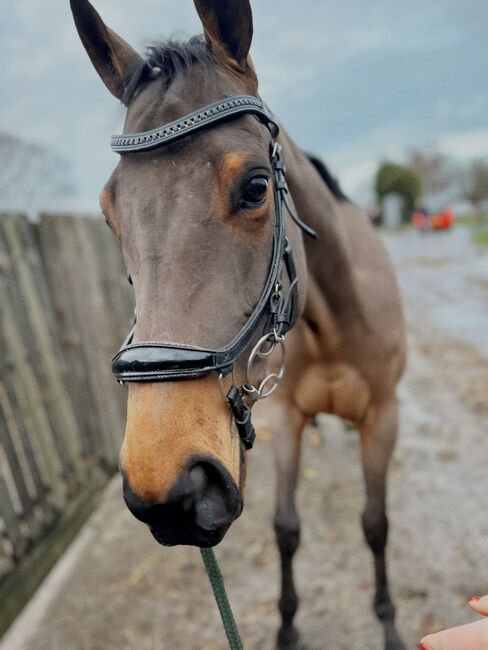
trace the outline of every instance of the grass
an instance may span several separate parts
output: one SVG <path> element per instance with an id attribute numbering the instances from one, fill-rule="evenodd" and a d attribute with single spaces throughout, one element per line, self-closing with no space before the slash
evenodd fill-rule
<path id="1" fill-rule="evenodd" d="M 488 246 L 488 213 L 479 213 L 466 216 L 455 217 L 455 225 L 463 225 L 471 228 L 471 239 L 473 243 L 482 246 Z"/>
<path id="2" fill-rule="evenodd" d="M 476 244 L 483 246 L 488 246 L 488 228 L 482 228 L 473 233 L 472 234 L 472 241 Z"/>
<path id="3" fill-rule="evenodd" d="M 477 226 L 484 225 L 488 226 L 488 213 L 479 213 L 478 214 L 474 214 L 463 216 L 455 216 L 455 223 L 457 224 L 471 226 Z"/>

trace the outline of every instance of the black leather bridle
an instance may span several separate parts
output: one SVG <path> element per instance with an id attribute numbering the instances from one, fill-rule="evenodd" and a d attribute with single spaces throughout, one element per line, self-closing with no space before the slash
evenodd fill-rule
<path id="1" fill-rule="evenodd" d="M 231 97 L 204 107 L 156 129 L 141 133 L 112 136 L 111 146 L 114 151 L 123 154 L 146 152 L 173 142 L 213 125 L 243 114 L 252 114 L 268 127 L 271 135 L 270 150 L 275 206 L 275 220 L 273 233 L 271 259 L 267 277 L 259 299 L 246 323 L 226 346 L 214 350 L 186 344 L 163 342 L 148 342 L 132 343 L 135 324 L 120 350 L 112 360 L 112 371 L 119 382 L 156 382 L 199 377 L 215 372 L 222 378 L 231 372 L 236 361 L 256 336 L 262 324 L 262 332 L 249 357 L 247 365 L 247 382 L 240 389 L 233 384 L 226 397 L 235 419 L 239 434 L 246 449 L 253 447 L 255 435 L 249 406 L 245 402 L 268 396 L 277 386 L 283 374 L 284 366 L 283 338 L 294 322 L 298 297 L 298 282 L 293 254 L 285 233 L 284 206 L 296 223 L 309 235 L 315 237 L 315 232 L 300 220 L 290 207 L 280 144 L 275 141 L 279 128 L 273 116 L 260 99 L 246 95 Z M 256 388 L 250 378 L 254 361 L 269 357 L 277 345 L 281 348 L 283 355 L 280 370 L 267 375 Z"/>

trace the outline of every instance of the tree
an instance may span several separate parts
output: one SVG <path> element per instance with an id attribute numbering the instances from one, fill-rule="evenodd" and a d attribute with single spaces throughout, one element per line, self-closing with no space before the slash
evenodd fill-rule
<path id="1" fill-rule="evenodd" d="M 421 191 L 423 198 L 432 197 L 451 189 L 456 190 L 456 181 L 459 176 L 459 172 L 451 159 L 434 148 L 428 149 L 422 149 L 412 148 L 407 151 L 407 163 L 409 168 L 415 172 L 421 182 Z"/>
<path id="2" fill-rule="evenodd" d="M 376 174 L 375 181 L 375 190 L 380 203 L 387 194 L 394 193 L 402 197 L 403 201 L 403 220 L 408 221 L 420 194 L 421 186 L 420 181 L 416 173 L 407 167 L 394 163 L 385 161 L 380 166 Z"/>
<path id="3" fill-rule="evenodd" d="M 464 196 L 471 202 L 477 211 L 480 211 L 480 206 L 483 201 L 488 201 L 488 159 L 486 160 L 478 159 L 471 162 L 466 171 L 463 189 Z"/>
<path id="4" fill-rule="evenodd" d="M 18 137 L 4 133 L 0 133 L 0 210 L 19 210 L 34 216 L 41 210 L 48 209 L 74 194 L 74 188 L 68 164 L 60 155 L 45 146 L 25 141 Z"/>

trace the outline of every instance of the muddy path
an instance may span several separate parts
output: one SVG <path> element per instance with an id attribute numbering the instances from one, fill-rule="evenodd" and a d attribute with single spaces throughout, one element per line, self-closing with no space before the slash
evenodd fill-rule
<path id="1" fill-rule="evenodd" d="M 385 242 L 397 267 L 409 329 L 409 364 L 401 389 L 401 432 L 391 469 L 389 499 L 391 526 L 389 557 L 392 591 L 397 603 L 399 628 L 409 648 L 426 632 L 475 619 L 464 603 L 471 594 L 488 593 L 488 471 L 488 254 L 472 246 L 464 229 L 425 237 L 413 232 L 386 235 Z M 2 648 L 32 650 L 223 649 L 227 646 L 196 548 L 161 549 L 124 508 L 117 480 L 108 488 L 97 511 L 5 639 Z M 373 592 L 371 559 L 362 539 L 359 520 L 363 499 L 357 433 L 347 431 L 337 419 L 320 415 L 317 427 L 306 430 L 299 504 L 302 520 L 302 543 L 295 565 L 301 605 L 297 619 L 304 647 L 311 649 L 374 650 L 381 648 L 381 630 L 370 609 Z M 269 435 L 261 426 L 257 448 L 251 453 L 246 510 L 217 550 L 246 649 L 273 649 L 278 619 L 275 606 L 278 590 L 278 563 L 271 526 L 273 470 Z"/>

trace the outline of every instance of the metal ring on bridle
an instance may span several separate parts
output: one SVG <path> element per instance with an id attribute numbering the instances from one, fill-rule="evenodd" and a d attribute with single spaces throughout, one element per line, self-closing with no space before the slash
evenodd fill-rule
<path id="1" fill-rule="evenodd" d="M 257 358 L 261 359 L 265 359 L 271 355 L 274 350 L 276 345 L 276 341 L 273 334 L 268 333 L 262 337 L 255 348 L 252 351 L 248 361 L 248 373 L 249 371 L 249 363 L 255 362 L 253 361 Z"/>
<path id="2" fill-rule="evenodd" d="M 271 395 L 277 388 L 283 376 L 284 372 L 284 362 L 277 373 L 271 373 L 264 378 L 261 382 L 258 388 L 259 399 L 263 399 Z M 267 383 L 273 380 L 275 381 L 268 390 L 264 390 Z"/>
<path id="3" fill-rule="evenodd" d="M 285 365 L 285 357 L 284 336 L 278 336 L 275 331 L 262 336 L 252 350 L 248 359 L 247 366 L 246 381 L 243 385 L 243 390 L 256 401 L 271 395 L 277 387 L 279 382 L 283 376 Z M 253 366 L 258 359 L 268 359 L 275 349 L 278 345 L 282 353 L 278 371 L 270 373 L 263 378 L 257 388 L 252 382 L 252 375 Z M 274 384 L 269 388 L 265 390 L 266 385 L 272 380 L 275 380 Z"/>

